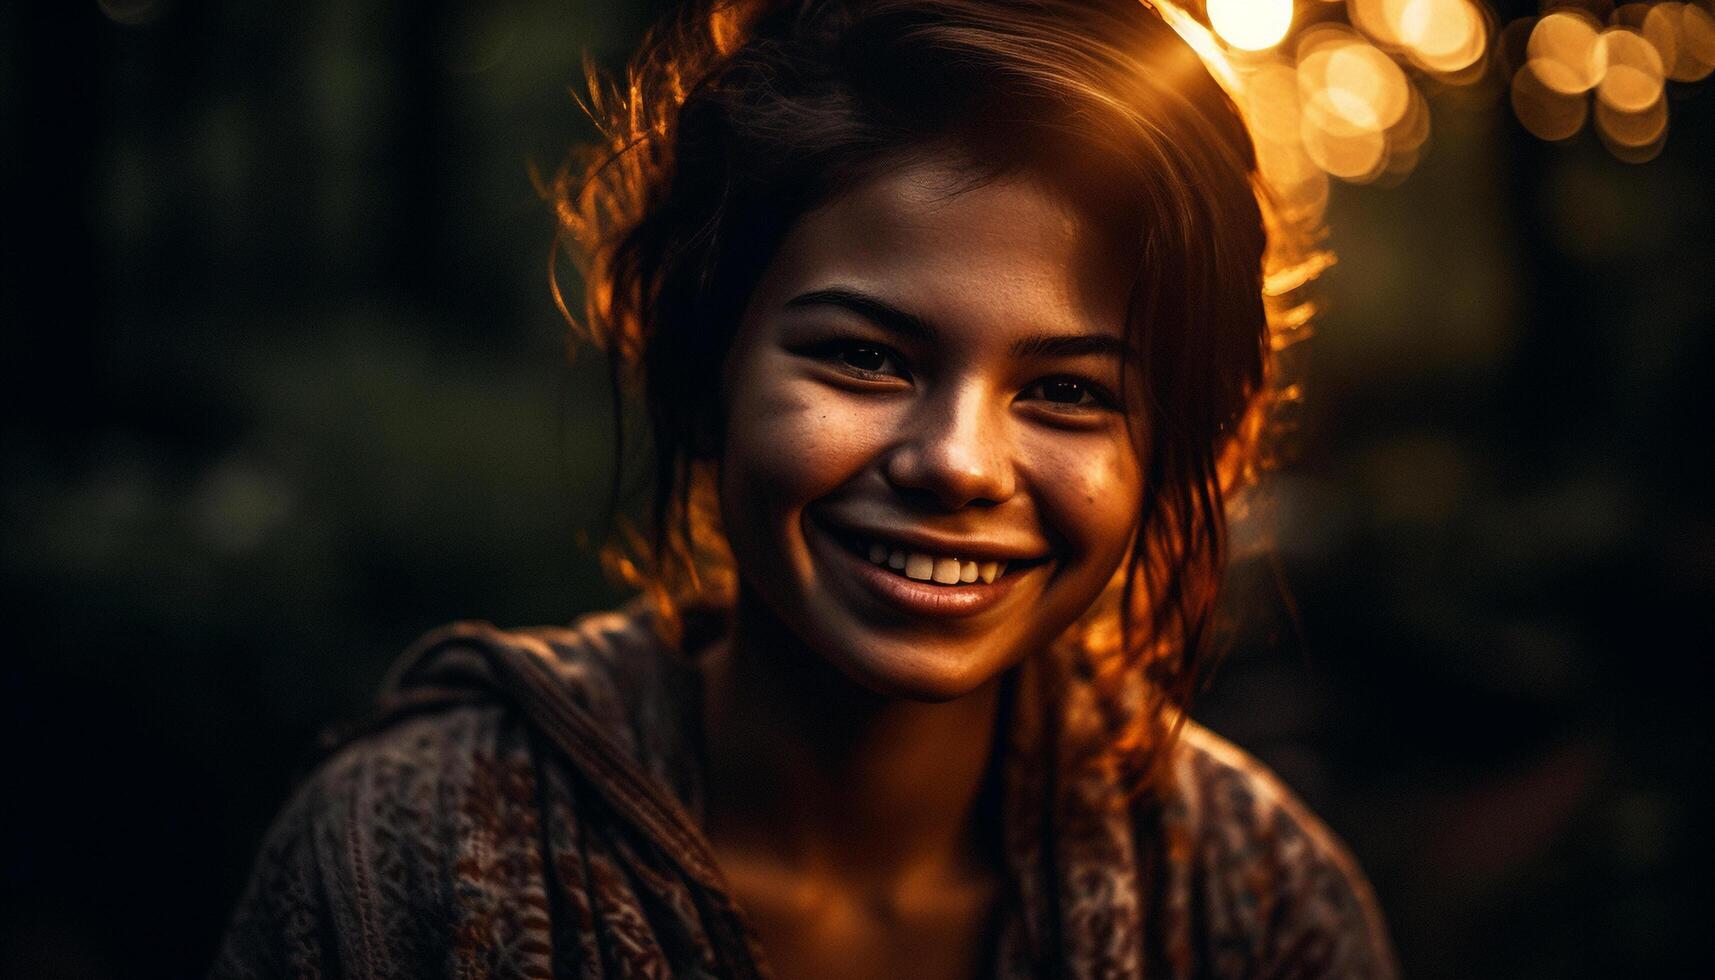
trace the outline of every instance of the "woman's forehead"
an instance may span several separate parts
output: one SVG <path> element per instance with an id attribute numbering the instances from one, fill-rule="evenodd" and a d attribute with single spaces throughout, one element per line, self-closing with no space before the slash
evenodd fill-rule
<path id="1" fill-rule="evenodd" d="M 1072 203 L 1027 171 L 974 180 L 969 168 L 941 159 L 888 169 L 804 216 L 787 235 L 763 286 L 794 292 L 843 286 L 878 293 L 928 319 L 991 324 L 1019 321 L 1019 328 L 1122 332 L 1125 300 L 1133 270 L 1128 257 L 1115 255 Z"/>

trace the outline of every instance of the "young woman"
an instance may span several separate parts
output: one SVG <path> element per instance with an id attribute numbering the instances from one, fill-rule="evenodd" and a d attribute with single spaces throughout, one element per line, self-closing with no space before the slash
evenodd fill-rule
<path id="1" fill-rule="evenodd" d="M 648 406 L 657 481 L 652 541 L 620 565 L 646 588 L 649 601 L 566 628 L 514 632 L 465 623 L 429 635 L 386 682 L 380 716 L 328 758 L 293 798 L 270 835 L 214 971 L 217 976 L 1387 977 L 1395 968 L 1368 886 L 1342 846 L 1277 780 L 1228 743 L 1184 720 L 1222 568 L 1225 499 L 1255 453 L 1271 391 L 1263 263 L 1292 245 L 1261 204 L 1245 124 L 1202 63 L 1156 11 L 1133 0 L 757 0 L 688 7 L 648 41 L 622 86 L 596 91 L 610 144 L 554 186 L 564 237 L 584 262 L 585 327 Z"/>

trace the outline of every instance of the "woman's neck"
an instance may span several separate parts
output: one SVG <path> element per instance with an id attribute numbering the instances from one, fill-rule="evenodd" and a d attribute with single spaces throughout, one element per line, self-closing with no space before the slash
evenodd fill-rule
<path id="1" fill-rule="evenodd" d="M 955 701 L 930 704 L 880 696 L 850 679 L 809 649 L 755 602 L 741 600 L 732 635 L 702 657 L 707 692 L 704 718 L 709 831 L 719 847 L 795 874 L 834 877 L 854 884 L 886 890 L 921 877 L 966 873 L 992 864 L 992 819 L 985 819 L 983 800 L 992 789 L 992 755 L 1001 690 L 999 679 Z"/>

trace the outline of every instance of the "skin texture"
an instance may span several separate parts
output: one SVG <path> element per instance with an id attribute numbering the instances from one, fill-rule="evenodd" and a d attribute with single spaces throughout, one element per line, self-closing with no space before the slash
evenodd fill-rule
<path id="1" fill-rule="evenodd" d="M 760 280 L 725 365 L 720 490 L 725 527 L 740 571 L 741 594 L 735 633 L 705 654 L 709 835 L 778 975 L 791 977 L 951 977 L 976 975 L 985 964 L 1000 882 L 990 791 L 999 677 L 1023 658 L 1045 647 L 1090 606 L 1129 551 L 1142 498 L 1138 411 L 1118 400 L 1126 364 L 1118 349 L 1129 274 L 1061 196 L 1024 174 L 972 185 L 950 156 L 890 169 L 798 221 Z M 973 613 L 932 615 L 863 579 L 874 570 L 836 540 L 851 530 L 907 538 L 931 551 L 1016 555 L 1010 584 Z M 873 300 L 918 318 L 920 329 L 901 329 Z M 1070 334 L 1083 352 L 1052 349 Z"/>

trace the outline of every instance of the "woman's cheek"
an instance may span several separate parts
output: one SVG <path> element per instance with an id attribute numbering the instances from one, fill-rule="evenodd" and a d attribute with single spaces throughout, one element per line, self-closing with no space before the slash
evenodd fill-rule
<path id="1" fill-rule="evenodd" d="M 1096 559 L 1118 561 L 1141 506 L 1142 478 L 1137 457 L 1127 441 L 1090 439 L 1083 434 L 1053 434 L 1026 448 L 1026 458 L 1030 460 L 1032 486 L 1037 488 L 1038 502 L 1052 528 L 1078 553 Z"/>
<path id="2" fill-rule="evenodd" d="M 811 377 L 782 378 L 774 386 L 753 388 L 730 408 L 726 467 L 737 465 L 748 475 L 744 481 L 770 497 L 803 505 L 836 489 L 860 473 L 883 450 L 892 412 L 881 399 L 844 392 Z"/>

